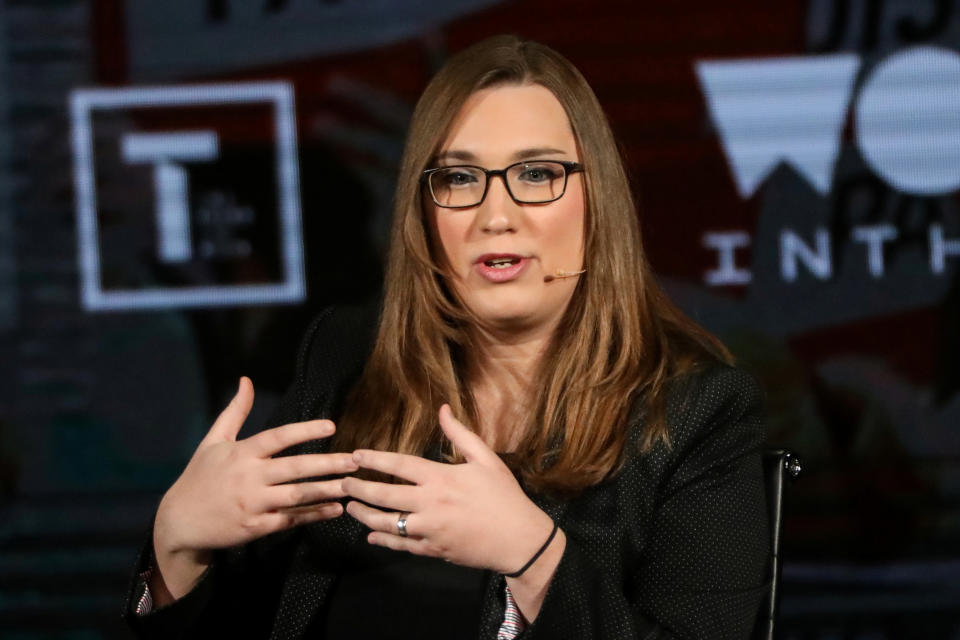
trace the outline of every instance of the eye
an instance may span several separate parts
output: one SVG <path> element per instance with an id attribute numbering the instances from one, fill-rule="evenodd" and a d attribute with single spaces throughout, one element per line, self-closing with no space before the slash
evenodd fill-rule
<path id="1" fill-rule="evenodd" d="M 478 179 L 474 172 L 461 168 L 452 168 L 444 171 L 440 172 L 440 177 L 443 186 L 451 188 L 465 187 L 473 185 L 477 183 Z"/>
<path id="2" fill-rule="evenodd" d="M 531 164 L 525 165 L 518 175 L 518 179 L 524 182 L 536 184 L 552 181 L 562 176 L 563 171 L 562 166 L 551 163 L 545 163 L 541 164 Z"/>

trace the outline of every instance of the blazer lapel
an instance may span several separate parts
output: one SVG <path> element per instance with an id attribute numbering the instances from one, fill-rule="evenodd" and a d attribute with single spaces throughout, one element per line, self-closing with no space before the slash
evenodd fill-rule
<path id="1" fill-rule="evenodd" d="M 366 543 L 362 524 L 347 516 L 328 521 L 318 522 L 304 527 L 284 582 L 270 640 L 292 640 L 303 636 L 310 624 L 329 597 L 337 577 L 336 559 L 349 556 L 348 551 Z"/>
<path id="2" fill-rule="evenodd" d="M 298 545 L 282 588 L 281 596 L 272 631 L 269 640 L 292 640 L 301 638 L 322 604 L 328 596 L 336 576 L 331 572 L 321 571 L 310 559 L 309 541 L 305 536 Z"/>

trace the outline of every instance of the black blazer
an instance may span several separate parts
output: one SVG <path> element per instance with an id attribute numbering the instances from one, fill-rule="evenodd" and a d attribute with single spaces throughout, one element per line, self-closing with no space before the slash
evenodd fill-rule
<path id="1" fill-rule="evenodd" d="M 553 638 L 620 640 L 636 638 L 746 638 L 750 634 L 765 587 L 769 552 L 768 520 L 761 466 L 763 431 L 760 416 L 761 395 L 754 381 L 741 371 L 721 365 L 672 385 L 667 408 L 671 447 L 657 445 L 650 454 L 633 456 L 617 476 L 565 502 L 531 494 L 531 498 L 557 521 L 567 536 L 566 548 L 536 619 L 520 636 L 525 640 Z M 141 638 L 207 637 L 300 638 L 324 603 L 336 579 L 337 550 L 365 542 L 363 526 L 347 515 L 333 520 L 271 535 L 238 549 L 221 552 L 193 590 L 178 601 L 140 618 L 132 613 L 144 585 L 135 576 L 127 596 L 125 617 Z M 358 375 L 369 352 L 376 314 L 371 310 L 326 311 L 313 322 L 301 346 L 295 381 L 284 397 L 271 425 L 339 415 L 344 397 Z M 504 577 L 488 572 L 481 618 L 481 638 L 494 639 L 504 614 Z M 637 406 L 627 426 L 634 440 L 639 437 L 644 411 Z M 326 443 L 317 441 L 299 447 L 291 453 L 322 452 Z M 149 543 L 138 561 L 138 572 L 149 566 Z"/>

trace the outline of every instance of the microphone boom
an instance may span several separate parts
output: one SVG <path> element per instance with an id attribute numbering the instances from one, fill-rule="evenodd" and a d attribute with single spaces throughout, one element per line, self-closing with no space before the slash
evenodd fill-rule
<path id="1" fill-rule="evenodd" d="M 558 279 L 562 279 L 566 278 L 575 277 L 586 272 L 586 269 L 574 272 L 556 271 L 555 274 L 545 276 L 543 280 L 546 283 L 551 282 Z"/>

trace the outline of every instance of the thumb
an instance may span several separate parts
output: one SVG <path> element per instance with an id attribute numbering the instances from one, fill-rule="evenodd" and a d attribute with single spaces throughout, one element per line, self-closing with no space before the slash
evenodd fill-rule
<path id="1" fill-rule="evenodd" d="M 203 441 L 218 440 L 235 440 L 253 405 L 254 395 L 253 383 L 248 377 L 242 376 L 239 382 L 238 391 L 227 406 L 220 414 Z"/>
<path id="2" fill-rule="evenodd" d="M 460 450 L 468 462 L 480 462 L 488 460 L 490 456 L 496 457 L 495 453 L 491 450 L 481 437 L 469 429 L 453 416 L 452 410 L 448 404 L 443 404 L 439 411 L 439 420 L 441 428 L 452 444 Z"/>

